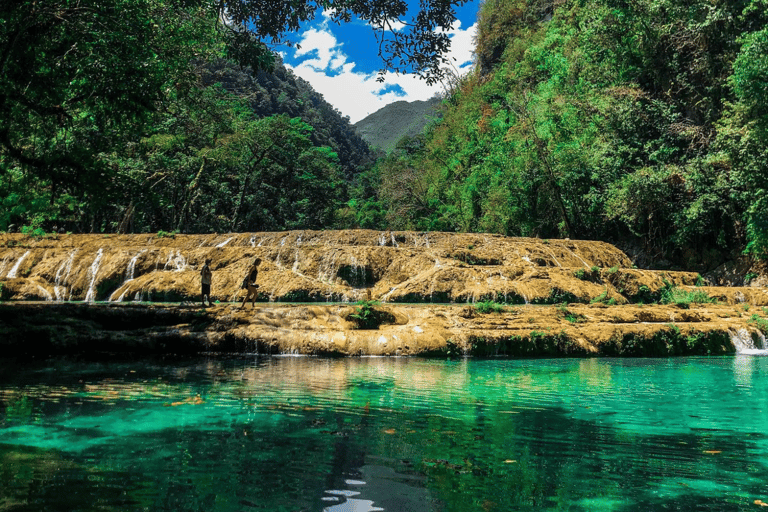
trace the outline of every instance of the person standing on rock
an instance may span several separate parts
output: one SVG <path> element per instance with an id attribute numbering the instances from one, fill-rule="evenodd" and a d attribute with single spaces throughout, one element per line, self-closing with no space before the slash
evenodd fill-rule
<path id="1" fill-rule="evenodd" d="M 210 297 L 210 293 L 212 278 L 212 272 L 210 268 L 211 259 L 206 259 L 205 263 L 200 272 L 201 276 L 201 298 L 202 306 L 205 307 L 206 298 L 208 302 L 208 306 L 212 305 Z"/>
<path id="2" fill-rule="evenodd" d="M 243 300 L 243 304 L 241 306 L 241 310 L 250 298 L 252 299 L 252 307 L 255 307 L 255 302 L 259 286 L 256 282 L 258 274 L 258 268 L 261 263 L 261 259 L 257 257 L 249 269 L 247 274 L 243 281 L 242 286 L 247 292 Z"/>

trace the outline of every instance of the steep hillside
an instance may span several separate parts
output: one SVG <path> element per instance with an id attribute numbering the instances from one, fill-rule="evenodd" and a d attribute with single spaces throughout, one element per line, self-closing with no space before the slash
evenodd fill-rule
<path id="1" fill-rule="evenodd" d="M 367 166 L 372 164 L 374 157 L 370 147 L 349 122 L 349 118 L 345 116 L 329 103 L 306 81 L 296 76 L 278 59 L 272 72 L 260 71 L 253 75 L 249 69 L 242 69 L 235 64 L 222 59 L 206 67 L 203 80 L 208 84 L 219 83 L 227 90 L 246 100 L 255 115 L 259 117 L 265 117 L 277 114 L 283 114 L 293 117 L 299 117 L 314 128 L 310 138 L 315 146 L 329 146 L 337 153 L 343 174 L 348 179 Z"/>
<path id="2" fill-rule="evenodd" d="M 408 102 L 402 101 L 391 103 L 353 125 L 362 138 L 368 142 L 371 147 L 387 152 L 392 151 L 398 142 L 404 137 L 412 138 L 421 134 L 427 125 L 439 117 L 439 113 L 436 109 L 442 100 L 437 98 L 428 100 Z"/>
<path id="3" fill-rule="evenodd" d="M 641 255 L 642 261 L 651 265 L 709 271 L 745 252 L 754 257 L 768 257 L 768 12 L 762 0 L 717 3 L 644 0 L 617 3 L 605 0 L 566 1 L 490 0 L 483 2 L 478 18 L 477 67 L 445 102 L 443 117 L 418 144 L 381 164 L 369 181 L 380 185 L 374 193 L 355 198 L 358 219 L 372 219 L 387 228 L 468 232 L 491 232 L 514 236 L 608 240 Z"/>

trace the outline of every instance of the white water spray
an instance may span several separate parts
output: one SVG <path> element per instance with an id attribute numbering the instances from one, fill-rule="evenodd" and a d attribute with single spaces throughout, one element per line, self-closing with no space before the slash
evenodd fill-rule
<path id="1" fill-rule="evenodd" d="M 184 257 L 179 250 L 175 251 L 171 250 L 168 256 L 168 258 L 162 270 L 168 270 L 169 266 L 173 268 L 173 271 L 177 272 L 182 271 L 186 268 L 186 261 Z"/>
<path id="2" fill-rule="evenodd" d="M 231 237 L 226 240 L 216 245 L 217 248 L 221 248 L 223 247 L 235 237 Z"/>
<path id="3" fill-rule="evenodd" d="M 111 295 L 108 300 L 111 302 L 122 302 L 122 301 L 128 290 L 126 288 L 117 299 L 114 298 L 117 293 L 125 284 L 134 279 L 135 272 L 135 268 L 137 261 L 141 255 L 147 251 L 147 249 L 142 249 L 128 261 L 125 278 L 121 287 L 114 291 Z"/>
<path id="4" fill-rule="evenodd" d="M 88 271 L 88 277 L 90 281 L 88 290 L 85 299 L 86 302 L 92 302 L 96 299 L 95 292 L 95 286 L 97 274 L 99 270 L 101 261 L 103 254 L 103 248 L 100 248 L 97 253 L 97 254 Z"/>
<path id="5" fill-rule="evenodd" d="M 7 278 L 11 279 L 12 278 L 16 278 L 17 276 L 18 269 L 20 265 L 23 261 L 30 253 L 30 251 L 26 251 L 17 261 L 8 273 Z"/>
<path id="6" fill-rule="evenodd" d="M 130 281 L 134 279 L 135 268 L 138 258 L 148 250 L 144 249 L 138 253 L 129 261 L 126 272 L 126 277 L 124 283 Z"/>
<path id="7" fill-rule="evenodd" d="M 64 301 L 67 289 L 66 285 L 68 281 L 72 268 L 72 266 L 77 249 L 71 251 L 67 259 L 63 261 L 59 266 L 54 277 L 54 288 L 53 288 L 56 301 Z"/>
<path id="8" fill-rule="evenodd" d="M 768 349 L 766 349 L 766 340 L 764 335 L 758 331 L 750 331 L 746 329 L 743 328 L 729 331 L 731 341 L 735 348 L 737 354 L 748 355 L 768 355 Z"/>

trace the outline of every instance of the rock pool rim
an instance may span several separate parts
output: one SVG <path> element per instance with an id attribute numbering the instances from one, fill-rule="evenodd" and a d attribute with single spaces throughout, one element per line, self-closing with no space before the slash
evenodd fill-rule
<path id="1" fill-rule="evenodd" d="M 63 355 L 85 356 L 90 358 L 153 355 L 300 355 L 334 357 L 375 356 L 552 358 L 559 357 L 654 357 L 735 355 L 741 351 L 765 350 L 765 337 L 732 305 L 709 305 L 683 310 L 673 306 L 611 306 L 572 304 L 567 309 L 589 320 L 577 324 L 562 317 L 562 306 L 519 307 L 504 313 L 477 314 L 469 305 L 383 305 L 393 320 L 375 329 L 358 329 L 349 318 L 355 305 L 261 303 L 241 311 L 237 305 L 221 304 L 206 309 L 194 305 L 0 302 L 0 346 L 5 357 L 45 357 Z"/>

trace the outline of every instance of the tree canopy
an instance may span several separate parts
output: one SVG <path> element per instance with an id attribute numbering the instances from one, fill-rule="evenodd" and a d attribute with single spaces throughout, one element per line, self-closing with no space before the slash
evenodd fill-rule
<path id="1" fill-rule="evenodd" d="M 513 236 L 564 237 L 609 240 L 642 257 L 639 262 L 707 269 L 745 251 L 761 257 L 768 257 L 768 30 L 767 0 L 726 0 L 715 4 L 693 0 L 578 0 L 562 2 L 547 0 L 487 0 L 480 9 L 476 52 L 477 64 L 443 105 L 443 119 L 431 126 L 419 144 L 395 152 L 364 177 L 377 187 L 356 187 L 350 203 L 360 224 L 406 229 L 495 232 Z"/>
<path id="2" fill-rule="evenodd" d="M 81 230 L 144 229 L 214 229 L 270 226 L 274 229 L 332 221 L 325 207 L 284 207 L 285 214 L 270 212 L 253 218 L 229 204 L 200 212 L 209 222 L 194 221 L 195 205 L 202 205 L 199 190 L 215 158 L 240 130 L 255 139 L 280 126 L 291 143 L 282 158 L 311 164 L 307 176 L 289 192 L 302 191 L 296 202 L 322 197 L 314 192 L 322 177 L 335 185 L 340 163 L 347 180 L 370 158 L 369 151 L 345 120 L 307 85 L 289 75 L 273 52 L 289 42 L 285 35 L 324 11 L 340 24 L 358 18 L 370 24 L 379 39 L 383 70 L 416 73 L 428 80 L 439 79 L 449 41 L 444 31 L 456 20 L 453 8 L 466 0 L 423 0 L 420 11 L 407 20 L 407 4 L 401 0 L 284 1 L 214 0 L 19 0 L 0 2 L 0 196 L 0 230 L 17 223 L 31 227 L 62 225 Z M 209 206 L 238 189 L 241 202 L 258 196 L 251 187 L 242 185 L 250 155 L 244 142 L 233 153 L 244 161 L 223 165 L 231 174 L 216 183 L 219 196 L 209 199 Z M 234 61 L 252 72 L 275 71 L 275 78 L 237 79 L 251 88 L 246 93 L 235 91 L 218 72 L 227 67 L 229 78 L 240 72 L 222 60 Z M 251 169 L 251 173 L 298 172 L 271 158 L 262 162 L 272 170 Z M 346 187 L 336 188 L 326 204 L 334 206 L 345 197 Z M 400 20 L 407 24 L 404 30 L 391 30 Z"/>

